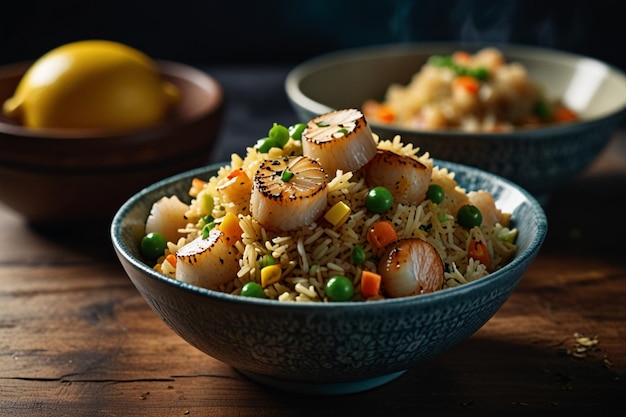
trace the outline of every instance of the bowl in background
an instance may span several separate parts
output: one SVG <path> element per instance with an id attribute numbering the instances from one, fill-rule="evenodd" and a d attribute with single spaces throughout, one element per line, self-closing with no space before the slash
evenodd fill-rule
<path id="1" fill-rule="evenodd" d="M 144 129 L 113 133 L 104 130 L 86 129 L 34 129 L 24 127 L 0 114 L 0 202 L 22 215 L 29 222 L 39 224 L 78 222 L 105 219 L 109 221 L 122 203 L 142 188 L 162 179 L 183 171 L 207 164 L 216 141 L 223 114 L 223 93 L 221 85 L 209 75 L 196 68 L 170 61 L 156 61 L 163 76 L 180 89 L 181 99 L 163 123 Z M 11 96 L 31 62 L 24 62 L 0 67 L 0 104 Z"/>
<path id="2" fill-rule="evenodd" d="M 529 78 L 544 88 L 549 98 L 562 98 L 565 105 L 579 113 L 581 118 L 578 122 L 500 133 L 479 133 L 456 131 L 424 131 L 370 122 L 372 130 L 385 140 L 400 134 L 404 143 L 412 143 L 435 158 L 474 166 L 504 177 L 520 185 L 544 203 L 551 191 L 563 185 L 586 168 L 602 150 L 620 124 L 626 111 L 626 77 L 621 71 L 595 59 L 555 50 L 517 45 L 484 45 L 440 42 L 384 45 L 337 51 L 313 58 L 296 66 L 289 72 L 285 82 L 287 96 L 298 117 L 304 122 L 335 109 L 360 108 L 367 99 L 382 100 L 389 86 L 394 83 L 407 85 L 431 55 L 446 55 L 461 50 L 473 53 L 486 46 L 494 46 L 501 50 L 506 60 L 519 62 L 527 69 Z"/>
<path id="3" fill-rule="evenodd" d="M 435 160 L 435 164 L 455 172 L 457 182 L 468 190 L 485 189 L 493 194 L 498 208 L 512 213 L 511 224 L 519 229 L 517 254 L 509 264 L 488 276 L 461 286 L 423 295 L 369 302 L 298 303 L 238 296 L 197 287 L 158 273 L 142 259 L 139 246 L 145 231 L 145 222 L 153 203 L 162 197 L 175 195 L 189 204 L 188 190 L 193 177 L 208 178 L 216 174 L 220 164 L 185 172 L 151 185 L 133 196 L 118 210 L 111 223 L 110 234 L 116 254 L 129 277 L 147 303 L 173 331 L 197 349 L 233 367 L 257 382 L 289 392 L 326 395 L 351 393 L 370 389 L 391 381 L 416 364 L 431 359 L 469 337 L 486 323 L 505 302 L 537 255 L 547 233 L 547 220 L 540 204 L 529 193 L 507 180 L 472 167 Z"/>

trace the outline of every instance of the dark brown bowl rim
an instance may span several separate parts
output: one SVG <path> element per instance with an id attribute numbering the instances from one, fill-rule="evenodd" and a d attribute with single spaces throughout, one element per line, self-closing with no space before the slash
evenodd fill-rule
<path id="1" fill-rule="evenodd" d="M 88 129 L 28 128 L 11 121 L 4 116 L 0 114 L 0 139 L 2 134 L 18 137 L 37 139 L 41 138 L 53 140 L 79 140 L 90 139 L 95 140 L 117 138 L 142 137 L 152 137 L 160 131 L 174 129 L 180 126 L 194 123 L 203 118 L 209 117 L 221 107 L 224 100 L 224 92 L 220 83 L 209 74 L 195 67 L 177 62 L 165 60 L 154 60 L 162 73 L 166 78 L 183 79 L 199 86 L 208 91 L 212 92 L 211 101 L 206 103 L 202 111 L 183 118 L 176 118 L 145 128 L 121 131 L 96 130 Z M 16 76 L 24 73 L 35 61 L 23 61 L 0 66 L 0 72 L 9 76 Z"/>

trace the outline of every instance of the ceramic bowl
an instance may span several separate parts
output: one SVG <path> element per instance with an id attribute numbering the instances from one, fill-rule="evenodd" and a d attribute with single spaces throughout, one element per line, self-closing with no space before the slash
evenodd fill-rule
<path id="1" fill-rule="evenodd" d="M 115 134 L 106 131 L 70 129 L 28 129 L 0 114 L 0 202 L 22 215 L 27 221 L 39 224 L 62 223 L 103 219 L 109 222 L 116 210 L 127 199 L 142 188 L 164 178 L 208 163 L 222 121 L 223 105 L 223 88 L 214 78 L 200 70 L 183 64 L 166 61 L 156 61 L 163 75 L 181 90 L 181 99 L 164 122 L 153 127 Z M 25 62 L 0 67 L 0 103 L 11 97 L 22 76 L 31 63 Z"/>
<path id="2" fill-rule="evenodd" d="M 129 277 L 147 303 L 173 331 L 197 349 L 233 367 L 257 382 L 289 392 L 326 395 L 351 393 L 370 389 L 391 381 L 415 365 L 439 355 L 470 336 L 484 325 L 505 302 L 537 255 L 547 233 L 547 220 L 540 204 L 527 192 L 507 180 L 471 167 L 435 160 L 435 164 L 456 172 L 456 180 L 468 190 L 483 188 L 493 193 L 498 207 L 512 214 L 512 225 L 519 228 L 518 251 L 512 262 L 500 270 L 478 280 L 458 287 L 418 296 L 363 303 L 291 303 L 226 294 L 186 284 L 156 272 L 141 257 L 139 247 L 144 231 L 144 225 L 152 204 L 162 196 L 175 195 L 189 203 L 188 190 L 192 177 L 207 178 L 216 174 L 218 165 L 185 172 L 154 184 L 131 197 L 117 212 L 111 225 L 110 234 L 117 256 Z"/>
<path id="3" fill-rule="evenodd" d="M 452 43 L 411 43 L 407 44 L 385 45 L 338 51 L 313 58 L 296 66 L 288 73 L 285 83 L 286 93 L 299 118 L 304 122 L 335 109 L 360 108 L 367 99 L 382 100 L 389 85 L 395 82 L 406 86 L 430 56 L 449 54 L 458 50 L 473 52 L 485 46 L 498 46 L 508 61 L 518 61 L 526 67 L 529 77 L 544 87 L 550 98 L 562 98 L 565 104 L 580 113 L 580 122 L 535 129 L 520 130 L 507 133 L 473 133 L 457 131 L 422 131 L 371 122 L 372 131 L 389 140 L 399 133 L 403 142 L 415 144 L 435 158 L 474 166 L 510 179 L 543 201 L 548 198 L 551 191 L 563 185 L 586 168 L 604 147 L 620 124 L 626 111 L 626 77 L 621 71 L 595 59 L 555 50 L 517 45 L 479 45 Z"/>

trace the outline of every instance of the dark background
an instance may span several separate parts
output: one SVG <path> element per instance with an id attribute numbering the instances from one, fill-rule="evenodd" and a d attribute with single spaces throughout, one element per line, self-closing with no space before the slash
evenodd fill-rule
<path id="1" fill-rule="evenodd" d="M 625 1 L 533 1 L 511 0 L 499 1 L 469 0 L 411 1 L 407 0 L 315 1 L 280 0 L 272 1 L 229 0 L 225 1 L 123 1 L 119 0 L 97 1 L 59 0 L 53 1 L 9 0 L 0 14 L 0 64 L 16 61 L 35 59 L 52 48 L 71 41 L 98 38 L 119 41 L 141 50 L 154 58 L 173 60 L 200 65 L 227 64 L 292 64 L 331 50 L 383 43 L 450 40 L 517 43 L 555 48 L 590 56 L 626 70 L 626 54 L 623 46 L 626 10 Z"/>
<path id="2" fill-rule="evenodd" d="M 157 59 L 178 61 L 203 68 L 223 86 L 226 98 L 225 114 L 211 162 L 227 161 L 233 152 L 242 153 L 248 145 L 266 134 L 273 121 L 288 125 L 299 121 L 284 94 L 284 80 L 289 70 L 304 60 L 333 50 L 389 43 L 431 41 L 453 41 L 482 42 L 486 44 L 512 43 L 553 48 L 596 58 L 626 71 L 626 56 L 624 44 L 626 1 L 606 1 L 438 0 L 433 1 L 383 0 L 341 1 L 337 0 L 303 1 L 293 0 L 255 1 L 249 0 L 203 1 L 199 0 L 153 1 L 114 0 L 102 1 L 68 0 L 41 1 L 28 0 L 0 0 L 11 5 L 0 12 L 0 65 L 17 61 L 36 59 L 53 48 L 73 41 L 96 38 L 114 40 L 136 48 Z"/>

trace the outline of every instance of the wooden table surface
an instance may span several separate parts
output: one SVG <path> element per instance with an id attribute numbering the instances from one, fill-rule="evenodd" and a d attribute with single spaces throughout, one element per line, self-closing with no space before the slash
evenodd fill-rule
<path id="1" fill-rule="evenodd" d="M 553 194 L 546 206 L 550 230 L 542 250 L 514 293 L 494 317 L 472 337 L 436 359 L 412 369 L 387 385 L 359 394 L 324 397 L 290 395 L 257 385 L 226 365 L 194 349 L 170 330 L 145 303 L 116 260 L 105 223 L 78 230 L 33 227 L 5 207 L 0 206 L 0 416 L 288 416 L 325 415 L 498 416 L 553 415 L 626 416 L 626 265 L 624 258 L 626 231 L 624 193 L 626 185 L 626 133 L 621 129 L 598 159 L 584 174 Z M 230 71 L 219 73 L 234 95 L 224 134 L 234 134 L 238 118 L 246 118 L 254 100 L 245 102 Z M 283 72 L 271 73 L 269 87 L 281 96 Z M 258 116 L 259 125 L 270 126 L 276 114 Z M 222 159 L 234 144 L 224 142 L 215 159 Z M 280 110 L 293 118 L 282 98 Z"/>

